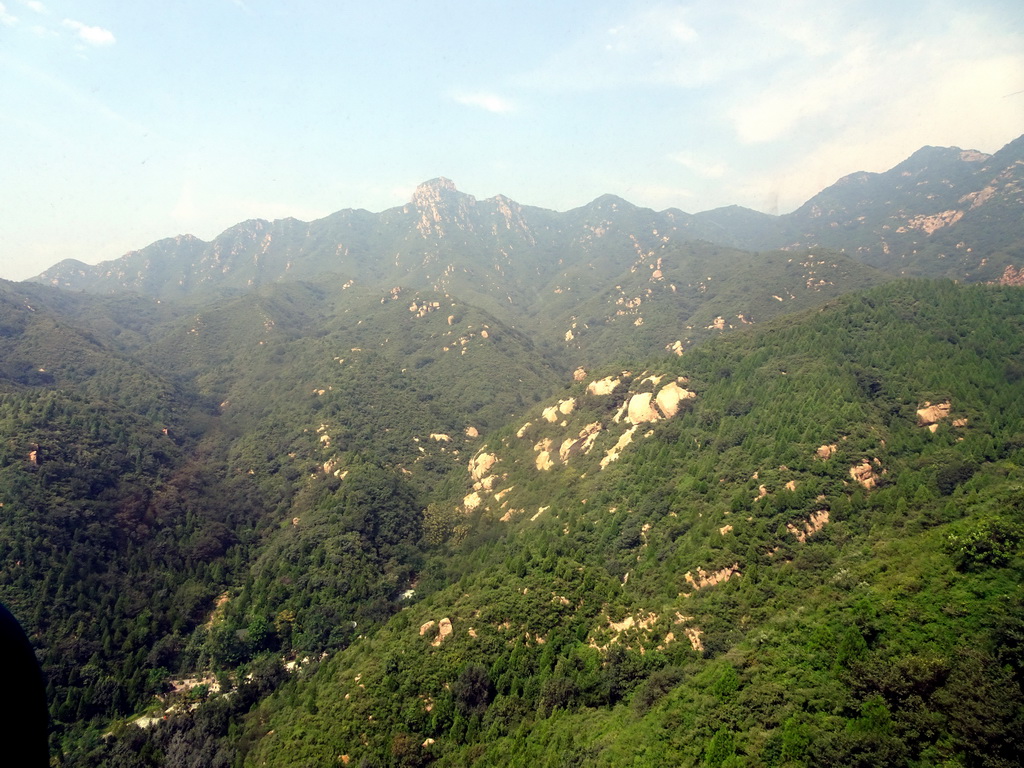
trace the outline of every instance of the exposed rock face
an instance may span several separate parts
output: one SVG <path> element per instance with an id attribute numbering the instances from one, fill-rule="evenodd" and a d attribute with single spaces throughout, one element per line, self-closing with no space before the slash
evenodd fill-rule
<path id="1" fill-rule="evenodd" d="M 924 407 L 917 410 L 918 422 L 918 426 L 929 426 L 934 431 L 939 421 L 948 418 L 951 408 L 951 401 L 946 402 L 933 405 L 929 402 L 925 402 Z"/>
<path id="2" fill-rule="evenodd" d="M 453 629 L 452 624 L 449 618 L 446 617 L 441 619 L 438 625 L 438 635 L 432 643 L 433 646 L 438 646 L 453 634 Z"/>
<path id="3" fill-rule="evenodd" d="M 620 383 L 620 379 L 615 377 L 610 376 L 603 379 L 593 381 L 588 386 L 587 390 L 589 394 L 596 395 L 610 395 L 615 388 Z"/>
<path id="4" fill-rule="evenodd" d="M 675 382 L 671 382 L 659 390 L 656 396 L 651 392 L 643 392 L 632 395 L 624 404 L 614 418 L 617 424 L 624 416 L 627 423 L 636 424 L 648 423 L 674 417 L 678 413 L 680 402 L 696 397 L 695 393 L 681 387 Z M 661 378 L 652 376 L 642 382 L 650 381 L 657 386 Z"/>
<path id="5" fill-rule="evenodd" d="M 538 471 L 546 471 L 551 469 L 555 465 L 551 457 L 550 451 L 544 450 L 538 453 L 535 461 L 535 465 Z"/>
<path id="6" fill-rule="evenodd" d="M 553 445 L 553 441 L 549 438 L 545 438 L 534 445 L 534 449 L 538 454 L 535 461 L 536 468 L 540 471 L 545 471 L 550 469 L 555 465 L 551 457 L 551 452 Z"/>
<path id="7" fill-rule="evenodd" d="M 452 634 L 453 628 L 450 619 L 446 617 L 437 621 L 431 620 L 421 625 L 419 629 L 419 635 L 424 636 L 428 634 L 432 634 L 436 629 L 437 633 L 430 645 L 437 647 Z"/>
<path id="8" fill-rule="evenodd" d="M 440 307 L 440 302 L 436 301 L 428 301 L 424 300 L 420 301 L 414 300 L 410 306 L 408 311 L 421 318 Z"/>
<path id="9" fill-rule="evenodd" d="M 598 435 L 603 429 L 601 422 L 593 422 L 582 429 L 577 438 L 570 438 L 564 441 L 561 446 L 559 452 L 559 457 L 564 464 L 572 455 L 580 453 L 589 453 Z"/>
<path id="10" fill-rule="evenodd" d="M 727 581 L 734 576 L 741 576 L 737 562 L 733 566 L 709 573 L 700 568 L 697 569 L 697 576 L 695 579 L 691 572 L 687 572 L 684 577 L 687 583 L 691 584 L 697 590 Z"/>
<path id="11" fill-rule="evenodd" d="M 861 464 L 850 468 L 849 473 L 852 479 L 866 489 L 873 489 L 876 485 L 878 479 L 871 464 L 865 459 Z"/>
<path id="12" fill-rule="evenodd" d="M 488 474 L 498 459 L 496 455 L 485 452 L 481 452 L 469 461 L 469 470 L 471 477 L 474 481 L 478 481 Z"/>
<path id="13" fill-rule="evenodd" d="M 476 199 L 470 195 L 459 193 L 451 179 L 440 177 L 419 185 L 413 193 L 411 203 L 405 206 L 405 210 L 414 210 L 420 215 L 416 227 L 422 237 L 426 238 L 430 236 L 443 237 L 447 230 L 446 225 L 471 231 L 475 231 L 470 213 L 477 203 Z"/>
<path id="14" fill-rule="evenodd" d="M 540 472 L 551 470 L 558 464 L 568 465 L 576 458 L 589 454 L 607 430 L 612 432 L 602 447 L 605 453 L 599 464 L 601 470 L 618 459 L 623 449 L 631 443 L 640 425 L 673 417 L 680 413 L 680 404 L 697 395 L 680 385 L 688 383 L 687 377 L 678 376 L 672 380 L 668 374 L 650 374 L 646 371 L 633 379 L 629 390 L 615 398 L 617 411 L 610 421 L 594 421 L 580 428 L 581 418 L 577 414 L 579 402 L 576 397 L 565 398 L 543 409 L 539 419 L 522 424 L 515 434 L 518 439 L 531 439 L 535 455 L 533 459 L 535 469 Z M 464 498 L 464 507 L 467 511 L 485 506 L 492 497 L 504 509 L 515 501 L 504 498 L 512 491 L 510 487 L 500 490 L 509 478 L 509 473 L 492 474 L 494 465 L 500 461 L 495 454 L 482 450 L 468 462 L 473 492 Z M 623 371 L 617 375 L 589 382 L 588 392 L 601 396 L 614 394 L 625 377 L 634 377 L 630 371 Z M 585 379 L 585 370 L 580 369 L 576 379 Z M 642 436 L 647 437 L 655 433 L 649 428 Z M 636 389 L 652 388 L 656 391 L 637 392 Z M 658 390 L 661 382 L 668 378 L 669 382 Z M 614 440 L 615 444 L 609 450 L 604 447 Z M 508 510 L 502 519 L 512 519 Z M 508 447 L 508 438 L 502 440 Z"/>
<path id="15" fill-rule="evenodd" d="M 621 451 L 632 441 L 634 434 L 638 427 L 634 425 L 621 435 L 613 448 L 610 449 L 600 463 L 601 469 L 606 468 L 608 464 L 618 459 Z"/>
<path id="16" fill-rule="evenodd" d="M 498 478 L 492 474 L 483 478 L 473 485 L 474 490 L 478 490 L 489 491 L 493 489 L 494 485 Z"/>
<path id="17" fill-rule="evenodd" d="M 702 631 L 698 628 L 693 627 L 691 628 L 685 628 L 684 631 L 691 644 L 692 650 L 699 652 L 703 652 L 704 648 L 701 637 Z"/>
<path id="18" fill-rule="evenodd" d="M 657 406 L 666 418 L 673 418 L 678 412 L 680 403 L 684 400 L 696 397 L 695 393 L 681 387 L 675 382 L 670 382 L 657 393 L 656 400 Z"/>
<path id="19" fill-rule="evenodd" d="M 585 380 L 587 374 L 586 370 L 582 367 L 578 367 L 574 372 L 573 377 L 574 381 L 578 382 Z"/>
<path id="20" fill-rule="evenodd" d="M 818 448 L 816 452 L 817 457 L 823 460 L 827 460 L 834 454 L 837 449 L 837 444 L 832 444 L 830 445 L 823 445 Z"/>
<path id="21" fill-rule="evenodd" d="M 804 521 L 802 527 L 798 527 L 791 523 L 787 524 L 787 528 L 797 539 L 800 543 L 804 543 L 806 539 L 812 536 L 823 528 L 829 521 L 829 510 L 820 510 L 813 513 L 808 520 Z"/>
<path id="22" fill-rule="evenodd" d="M 567 461 L 571 451 L 577 440 L 574 438 L 567 438 L 561 445 L 559 449 L 559 458 L 563 463 Z"/>
<path id="23" fill-rule="evenodd" d="M 634 395 L 630 398 L 627 411 L 627 420 L 634 425 L 661 420 L 661 415 L 651 404 L 653 393 L 647 392 Z"/>
<path id="24" fill-rule="evenodd" d="M 1024 286 L 1024 266 L 1019 271 L 1012 265 L 1006 267 L 1003 274 L 999 280 L 995 281 L 997 284 L 1011 286 Z"/>
<path id="25" fill-rule="evenodd" d="M 906 225 L 895 230 L 900 233 L 905 232 L 909 229 L 919 229 L 930 235 L 937 230 L 945 226 L 950 226 L 957 223 L 964 215 L 963 211 L 954 209 L 945 211 L 932 215 L 920 215 L 907 220 Z"/>
<path id="26" fill-rule="evenodd" d="M 572 413 L 575 408 L 576 403 L 575 398 L 570 398 L 561 401 L 557 404 L 544 409 L 542 413 L 543 418 L 550 423 L 556 423 L 559 419 L 560 415 L 568 415 Z"/>
<path id="27" fill-rule="evenodd" d="M 657 614 L 651 612 L 645 615 L 633 616 L 626 616 L 620 622 L 608 621 L 607 629 L 612 635 L 609 645 L 621 642 L 623 634 L 629 632 L 643 632 L 648 630 L 658 622 L 659 618 Z M 606 649 L 608 646 L 598 646 L 591 640 L 591 647 Z"/>

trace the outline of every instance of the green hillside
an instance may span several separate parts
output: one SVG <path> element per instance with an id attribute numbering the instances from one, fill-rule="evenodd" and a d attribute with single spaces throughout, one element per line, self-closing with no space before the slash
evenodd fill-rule
<path id="1" fill-rule="evenodd" d="M 826 307 L 711 340 L 681 356 L 660 356 L 640 365 L 596 370 L 461 449 L 442 442 L 429 469 L 360 452 L 345 453 L 342 471 L 295 475 L 278 511 L 209 623 L 189 641 L 200 655 L 181 660 L 214 672 L 227 697 L 202 686 L 164 699 L 164 719 L 145 730 L 128 723 L 67 764 L 162 765 L 189 759 L 208 765 L 1012 765 L 1020 748 L 1024 411 L 1024 294 L 1015 289 L 898 282 L 835 300 Z M 184 706 L 210 698 L 191 714 Z"/>
<path id="2" fill-rule="evenodd" d="M 55 761 L 64 766 L 279 765 L 1011 765 L 1021 746 L 1021 541 L 1024 536 L 1024 294 L 1018 289 L 895 280 L 829 251 L 747 254 L 702 243 L 637 249 L 617 274 L 559 264 L 532 315 L 487 309 L 449 290 L 351 286 L 338 275 L 177 301 L 64 293 L 44 286 L 0 286 L 0 548 L 0 597 L 24 623 L 38 649 L 48 681 Z"/>
<path id="3" fill-rule="evenodd" d="M 604 417 L 606 442 L 547 470 L 538 469 L 531 443 L 544 435 L 512 424 L 489 439 L 490 470 L 509 491 L 468 516 L 473 526 L 432 544 L 415 598 L 382 628 L 292 679 L 248 720 L 246 765 L 415 764 L 464 765 L 1014 765 L 1022 724 L 1020 635 L 1024 385 L 1021 337 L 1024 297 L 1020 291 L 902 282 L 837 301 L 823 311 L 707 344 L 678 360 L 660 360 L 626 378 L 608 395 L 588 393 L 583 381 L 552 402 L 577 401 L 562 425 L 534 412 L 531 420 L 572 435 L 579 424 Z M 682 375 L 693 393 L 675 416 L 643 424 L 649 432 L 601 471 L 599 457 L 615 436 L 614 412 L 628 399 Z M 523 512 L 502 523 L 497 512 L 522 506 Z"/>

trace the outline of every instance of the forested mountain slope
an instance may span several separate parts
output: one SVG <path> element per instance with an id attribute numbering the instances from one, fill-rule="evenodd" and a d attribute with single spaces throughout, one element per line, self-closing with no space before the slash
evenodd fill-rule
<path id="1" fill-rule="evenodd" d="M 443 479 L 429 486 L 372 459 L 350 457 L 344 477 L 325 472 L 296 482 L 295 515 L 273 532 L 208 629 L 206 661 L 235 691 L 143 731 L 128 724 L 97 746 L 95 756 L 119 765 L 176 764 L 188 755 L 204 764 L 321 765 L 843 765 L 916 764 L 1013 765 L 1021 746 L 1021 544 L 1024 539 L 1024 293 L 1017 289 L 901 281 L 836 300 L 824 308 L 707 342 L 680 357 L 662 356 L 640 365 L 582 372 L 570 387 L 481 438 Z M 281 681 L 281 653 L 299 665 L 271 698 L 240 720 L 257 695 Z"/>
<path id="2" fill-rule="evenodd" d="M 1020 684 L 1024 301 L 1020 289 L 903 281 L 870 266 L 868 239 L 795 238 L 785 221 L 726 209 L 705 216 L 643 210 L 610 195 L 562 215 L 497 198 L 479 202 L 439 179 L 420 187 L 410 205 L 381 214 L 342 212 L 319 222 L 246 222 L 212 243 L 164 242 L 99 269 L 80 270 L 90 294 L 30 283 L 0 285 L 0 596 L 28 628 L 47 675 L 55 758 L 64 766 L 427 764 L 738 765 L 1012 764 L 1021 743 Z M 1016 143 L 991 158 L 928 149 L 891 172 L 831 188 L 818 200 L 858 231 L 899 203 L 904 228 L 922 205 L 972 205 L 919 242 L 916 228 L 897 234 L 918 249 L 907 270 L 934 273 L 933 244 L 984 213 L 988 238 L 950 273 L 981 280 L 1013 259 L 1007 223 L 1018 217 Z M 696 239 L 731 226 L 733 244 L 755 244 L 759 226 L 795 249 L 753 253 Z M 995 172 L 998 188 L 972 199 L 957 191 Z M 893 199 L 877 208 L 849 184 Z"/>
<path id="3" fill-rule="evenodd" d="M 73 764 L 92 764 L 100 733 L 112 717 L 129 716 L 191 675 L 234 667 L 270 646 L 237 640 L 232 596 L 261 562 L 274 563 L 275 531 L 308 513 L 332 488 L 351 508 L 354 551 L 337 576 L 349 591 L 318 584 L 290 584 L 297 645 L 312 637 L 334 649 L 345 641 L 336 611 L 353 612 L 364 625 L 385 619 L 395 610 L 419 551 L 420 500 L 452 470 L 466 446 L 556 386 L 560 378 L 527 338 L 473 307 L 421 296 L 415 312 L 395 297 L 358 297 L 339 308 L 324 290 L 300 283 L 190 307 L 127 297 L 86 297 L 42 287 L 4 285 L 0 293 L 4 362 L 0 412 L 2 434 L 0 598 L 20 617 L 39 648 L 48 685 L 55 746 Z M 365 516 L 382 514 L 381 496 L 397 498 L 394 525 L 374 536 Z M 229 616 L 214 632 L 207 622 L 216 604 Z M 274 640 L 278 654 L 292 645 Z"/>
<path id="4" fill-rule="evenodd" d="M 1020 223 L 1024 200 L 1024 137 L 1020 137 L 992 155 L 956 148 L 925 147 L 892 169 L 881 174 L 857 173 L 848 175 L 786 217 L 794 230 L 793 245 L 841 248 L 859 261 L 904 275 L 944 276 L 967 281 L 998 280 L 1010 264 L 1020 267 L 1023 260 Z"/>
<path id="5" fill-rule="evenodd" d="M 1013 765 L 1021 745 L 1021 543 L 1024 536 L 1024 360 L 1021 356 L 1024 294 L 1014 289 L 958 288 L 948 284 L 900 283 L 848 298 L 798 320 L 708 343 L 676 362 L 661 360 L 630 372 L 580 381 L 553 402 L 555 421 L 539 411 L 493 435 L 471 462 L 460 497 L 447 501 L 475 521 L 469 533 L 440 527 L 423 578 L 432 586 L 380 630 L 286 684 L 248 723 L 251 765 L 312 765 L 332 763 L 478 765 L 841 765 L 920 764 Z M 584 424 L 601 423 L 600 440 L 547 468 L 537 458 L 537 442 L 576 436 Z M 647 419 L 630 401 L 684 379 L 687 392 L 676 414 Z M 606 451 L 631 425 L 641 425 L 617 459 L 602 466 Z M 461 496 L 483 486 L 485 503 L 471 508 Z"/>

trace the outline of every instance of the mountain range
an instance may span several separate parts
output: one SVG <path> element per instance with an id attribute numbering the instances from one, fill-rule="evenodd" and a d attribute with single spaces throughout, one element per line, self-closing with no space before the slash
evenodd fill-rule
<path id="1" fill-rule="evenodd" d="M 31 281 L 0 284 L 0 594 L 28 631 L 46 674 L 53 762 L 63 766 L 554 765 L 607 766 L 1014 765 L 1024 744 L 1024 341 L 1022 137 L 993 154 L 927 146 L 885 174 L 850 174 L 786 216 L 770 216 L 734 206 L 696 214 L 639 208 L 610 194 L 566 213 L 522 205 L 501 196 L 478 201 L 444 178 L 420 184 L 407 205 L 377 214 L 348 209 L 314 222 L 250 220 L 207 242 L 181 235 L 93 267 L 65 260 Z"/>
<path id="2" fill-rule="evenodd" d="M 788 215 L 771 216 L 733 205 L 692 215 L 673 208 L 658 213 L 607 194 L 585 206 L 562 213 L 522 205 L 501 195 L 483 201 L 458 191 L 452 181 L 441 177 L 420 185 L 407 205 L 375 214 L 362 210 L 344 210 L 313 222 L 253 219 L 233 226 L 209 243 L 188 235 L 165 239 L 93 267 L 69 259 L 40 274 L 35 281 L 73 290 L 110 291 L 129 289 L 160 297 L 180 296 L 204 287 L 244 289 L 282 279 L 311 279 L 327 273 L 374 288 L 411 281 L 440 290 L 468 289 L 505 300 L 528 312 L 534 297 L 529 288 L 554 289 L 571 276 L 559 266 L 593 262 L 599 270 L 611 251 L 635 251 L 638 262 L 651 260 L 698 240 L 750 251 L 826 248 L 845 252 L 854 260 L 894 272 L 977 281 L 997 279 L 1008 264 L 1021 262 L 1020 232 L 1003 224 L 1024 202 L 1024 140 L 1022 136 L 992 155 L 956 148 L 925 147 L 885 173 L 853 173 L 843 178 Z"/>

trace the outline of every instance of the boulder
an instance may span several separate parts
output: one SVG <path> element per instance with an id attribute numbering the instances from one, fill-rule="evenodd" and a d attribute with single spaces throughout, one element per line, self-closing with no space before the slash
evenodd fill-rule
<path id="1" fill-rule="evenodd" d="M 659 391 L 655 399 L 658 407 L 662 414 L 667 418 L 673 418 L 678 412 L 680 403 L 684 400 L 694 398 L 696 394 L 681 387 L 675 382 L 671 382 Z"/>
<path id="2" fill-rule="evenodd" d="M 866 489 L 873 489 L 877 483 L 877 477 L 871 464 L 865 459 L 862 463 L 850 468 L 849 473 L 852 479 Z"/>
<path id="3" fill-rule="evenodd" d="M 593 381 L 588 386 L 587 390 L 588 394 L 597 395 L 607 395 L 611 394 L 620 382 L 620 379 L 612 376 L 602 379 Z"/>
<path id="4" fill-rule="evenodd" d="M 928 426 L 933 425 L 949 416 L 951 405 L 950 401 L 933 405 L 926 401 L 923 408 L 917 410 L 918 426 Z"/>
<path id="5" fill-rule="evenodd" d="M 498 460 L 496 455 L 484 452 L 481 452 L 469 461 L 469 470 L 471 477 L 474 481 L 478 481 L 486 475 Z"/>
<path id="6" fill-rule="evenodd" d="M 627 410 L 627 420 L 634 425 L 644 423 L 654 422 L 660 420 L 661 416 L 651 403 L 654 393 L 646 392 L 635 394 L 630 398 Z"/>

